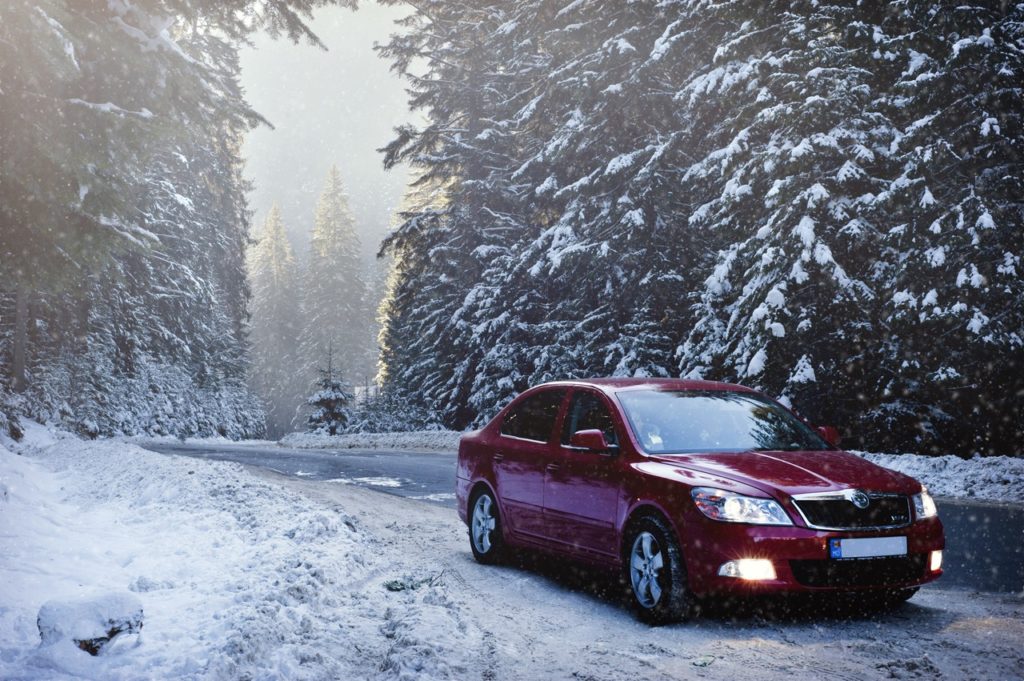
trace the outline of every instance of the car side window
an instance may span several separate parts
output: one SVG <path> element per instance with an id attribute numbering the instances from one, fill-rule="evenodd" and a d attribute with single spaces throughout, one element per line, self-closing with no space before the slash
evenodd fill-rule
<path id="1" fill-rule="evenodd" d="M 604 434 L 606 442 L 610 445 L 618 444 L 613 420 L 609 411 L 605 404 L 598 395 L 587 391 L 577 391 L 573 395 L 565 420 L 562 435 L 562 444 L 569 444 L 572 434 L 578 431 L 593 429 L 601 430 Z"/>
<path id="2" fill-rule="evenodd" d="M 555 421 L 565 394 L 565 390 L 546 390 L 525 399 L 508 413 L 503 420 L 500 431 L 502 435 L 543 442 L 547 442 L 554 428 Z"/>

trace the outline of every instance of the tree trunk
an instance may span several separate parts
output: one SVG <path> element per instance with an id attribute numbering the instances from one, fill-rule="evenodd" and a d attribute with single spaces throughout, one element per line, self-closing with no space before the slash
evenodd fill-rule
<path id="1" fill-rule="evenodd" d="M 28 314 L 28 291 L 23 283 L 19 283 L 16 292 L 16 302 L 15 325 L 13 344 L 13 390 L 19 393 L 24 392 L 27 386 L 26 375 L 26 357 Z"/>

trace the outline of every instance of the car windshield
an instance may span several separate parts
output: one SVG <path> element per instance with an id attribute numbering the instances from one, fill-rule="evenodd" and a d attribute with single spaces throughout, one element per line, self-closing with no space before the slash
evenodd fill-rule
<path id="1" fill-rule="evenodd" d="M 819 435 L 781 406 L 756 394 L 725 391 L 668 391 L 644 390 L 619 392 L 618 397 L 633 431 L 645 452 L 660 454 L 733 451 L 784 451 L 833 449 Z"/>

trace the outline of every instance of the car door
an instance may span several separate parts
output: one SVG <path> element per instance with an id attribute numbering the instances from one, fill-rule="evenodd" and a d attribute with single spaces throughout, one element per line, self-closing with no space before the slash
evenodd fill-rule
<path id="1" fill-rule="evenodd" d="M 503 418 L 493 454 L 495 485 L 509 529 L 515 533 L 533 538 L 544 537 L 543 508 L 544 478 L 546 468 L 551 462 L 557 443 L 555 424 L 567 392 L 565 389 L 545 389 L 530 394 L 511 406 Z"/>
<path id="2" fill-rule="evenodd" d="M 571 394 L 552 462 L 545 470 L 544 509 L 546 530 L 561 546 L 583 553 L 617 555 L 615 524 L 621 484 L 621 458 L 612 450 L 602 453 L 574 448 L 569 444 L 572 433 L 580 430 L 598 429 L 605 433 L 606 442 L 616 446 L 622 439 L 605 396 L 595 391 L 576 388 Z"/>

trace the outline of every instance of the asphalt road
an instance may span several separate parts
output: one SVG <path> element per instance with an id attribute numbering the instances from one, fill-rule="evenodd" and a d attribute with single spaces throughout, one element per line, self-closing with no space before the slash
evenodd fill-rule
<path id="1" fill-rule="evenodd" d="M 346 449 L 333 451 L 323 450 L 289 449 L 273 446 L 233 445 L 227 444 L 207 445 L 168 443 L 146 443 L 145 448 L 158 452 L 207 459 L 230 461 L 261 467 L 296 477 L 350 484 L 455 508 L 454 486 L 455 458 L 447 453 Z M 946 529 L 947 546 L 944 556 L 945 573 L 939 583 L 945 586 L 955 586 L 994 592 L 1024 592 L 1024 506 L 937 498 L 940 515 Z"/>
<path id="2" fill-rule="evenodd" d="M 260 467 L 301 478 L 358 485 L 378 491 L 440 504 L 454 508 L 455 457 L 448 453 L 349 449 L 333 450 L 290 449 L 274 446 L 233 445 L 229 444 L 204 445 L 154 442 L 144 444 L 145 448 L 162 453 L 183 455 L 196 458 L 236 462 Z"/>

